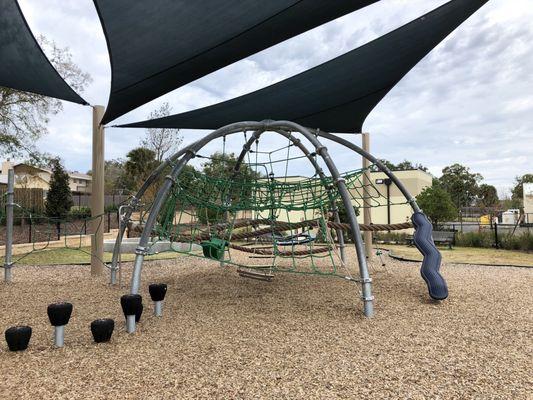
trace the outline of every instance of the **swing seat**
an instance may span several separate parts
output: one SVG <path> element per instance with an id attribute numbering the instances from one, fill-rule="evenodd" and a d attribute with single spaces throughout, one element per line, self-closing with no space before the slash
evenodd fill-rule
<path id="1" fill-rule="evenodd" d="M 317 238 L 312 236 L 308 233 L 301 233 L 296 235 L 286 236 L 276 240 L 276 244 L 279 246 L 289 246 L 305 244 L 312 242 Z"/>
<path id="2" fill-rule="evenodd" d="M 238 267 L 237 270 L 239 276 L 246 278 L 254 279 L 258 280 L 271 282 L 274 277 L 271 271 L 271 265 L 265 266 L 243 267 Z"/>
<path id="3" fill-rule="evenodd" d="M 219 261 L 224 261 L 224 256 L 225 250 L 229 243 L 225 240 L 216 238 L 209 239 L 211 240 L 201 242 L 200 245 L 201 245 L 204 257 Z"/>

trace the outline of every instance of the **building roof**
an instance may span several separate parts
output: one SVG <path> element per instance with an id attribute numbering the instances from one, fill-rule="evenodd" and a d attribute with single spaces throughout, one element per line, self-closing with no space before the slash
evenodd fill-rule
<path id="1" fill-rule="evenodd" d="M 34 166 L 23 162 L 18 162 L 20 163 L 15 163 L 13 164 L 13 168 L 15 168 L 21 166 L 25 166 L 51 174 L 52 174 L 52 170 L 48 168 Z M 70 178 L 82 179 L 87 180 L 92 180 L 92 176 L 87 174 L 81 173 L 77 171 L 67 171 L 68 174 Z"/>

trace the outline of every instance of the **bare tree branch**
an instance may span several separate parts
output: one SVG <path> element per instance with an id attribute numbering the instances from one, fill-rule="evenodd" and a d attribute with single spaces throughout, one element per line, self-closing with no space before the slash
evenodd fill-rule
<path id="1" fill-rule="evenodd" d="M 145 138 L 141 142 L 141 146 L 154 151 L 157 161 L 160 162 L 166 157 L 170 156 L 177 151 L 183 142 L 183 138 L 178 129 L 162 128 L 150 128 L 146 130 Z M 161 107 L 151 112 L 147 118 L 151 119 L 163 117 L 170 115 L 172 110 L 168 102 L 164 102 Z"/>

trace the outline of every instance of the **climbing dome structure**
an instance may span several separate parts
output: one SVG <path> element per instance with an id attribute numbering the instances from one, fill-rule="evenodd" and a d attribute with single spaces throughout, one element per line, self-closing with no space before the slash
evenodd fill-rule
<path id="1" fill-rule="evenodd" d="M 215 261 L 226 267 L 233 267 L 243 277 L 269 281 L 281 272 L 340 277 L 360 284 L 365 316 L 373 313 L 372 281 L 364 252 L 361 230 L 395 230 L 416 227 L 415 243 L 425 256 L 421 271 L 433 299 L 444 299 L 447 295 L 446 284 L 439 273 L 440 256 L 431 239 L 431 226 L 401 182 L 378 160 L 352 143 L 336 135 L 308 129 L 288 121 L 237 122 L 217 130 L 179 151 L 154 171 L 124 210 L 120 231 L 116 241 L 111 269 L 112 282 L 115 282 L 122 239 L 127 226 L 132 227 L 132 217 L 150 188 L 158 188 L 157 193 L 146 209 L 140 222 L 134 227 L 141 232 L 131 284 L 131 292 L 135 294 L 139 289 L 144 256 L 159 242 L 169 243 L 168 249 L 196 257 L 204 257 Z M 361 226 L 356 219 L 365 207 L 387 207 L 387 200 L 366 176 L 372 169 L 384 172 L 396 185 L 406 198 L 402 203 L 413 208 L 413 223 Z M 346 148 L 370 160 L 370 167 L 339 172 L 326 146 L 326 144 Z M 242 141 L 242 149 L 238 155 L 226 153 L 227 141 Z M 200 172 L 189 164 L 195 158 L 204 162 L 204 171 Z M 211 156 L 204 154 L 207 149 L 218 144 L 220 151 Z M 354 246 L 357 257 L 350 257 L 346 246 Z"/>

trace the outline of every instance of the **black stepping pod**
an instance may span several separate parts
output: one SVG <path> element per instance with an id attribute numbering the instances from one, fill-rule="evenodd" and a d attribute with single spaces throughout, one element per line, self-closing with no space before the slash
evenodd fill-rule
<path id="1" fill-rule="evenodd" d="M 141 317 L 141 316 L 143 312 L 144 307 L 142 303 L 141 303 L 139 308 L 138 308 L 136 313 L 135 314 L 135 322 L 138 323 L 140 321 Z"/>
<path id="2" fill-rule="evenodd" d="M 151 297 L 152 301 L 163 301 L 165 297 L 167 290 L 167 285 L 163 283 L 158 283 L 160 284 L 150 284 L 149 287 L 149 293 Z"/>
<path id="3" fill-rule="evenodd" d="M 129 315 L 136 315 L 136 322 L 138 322 L 141 316 L 143 307 L 142 302 L 142 296 L 137 294 L 126 294 L 121 297 L 121 305 L 125 318 Z"/>
<path id="4" fill-rule="evenodd" d="M 54 303 L 49 305 L 47 309 L 47 313 L 49 318 L 49 320 L 52 326 L 60 326 L 67 325 L 70 319 L 72 313 L 73 307 L 72 303 L 64 302 L 60 302 L 58 303 Z"/>
<path id="5" fill-rule="evenodd" d="M 114 319 L 97 319 L 92 322 L 90 326 L 91 331 L 93 338 L 96 343 L 108 342 L 111 338 L 114 328 Z"/>
<path id="6" fill-rule="evenodd" d="M 26 350 L 29 344 L 30 339 L 32 334 L 32 328 L 28 326 L 16 326 L 8 328 L 5 332 L 5 337 L 8 347 L 10 351 L 19 351 Z"/>

